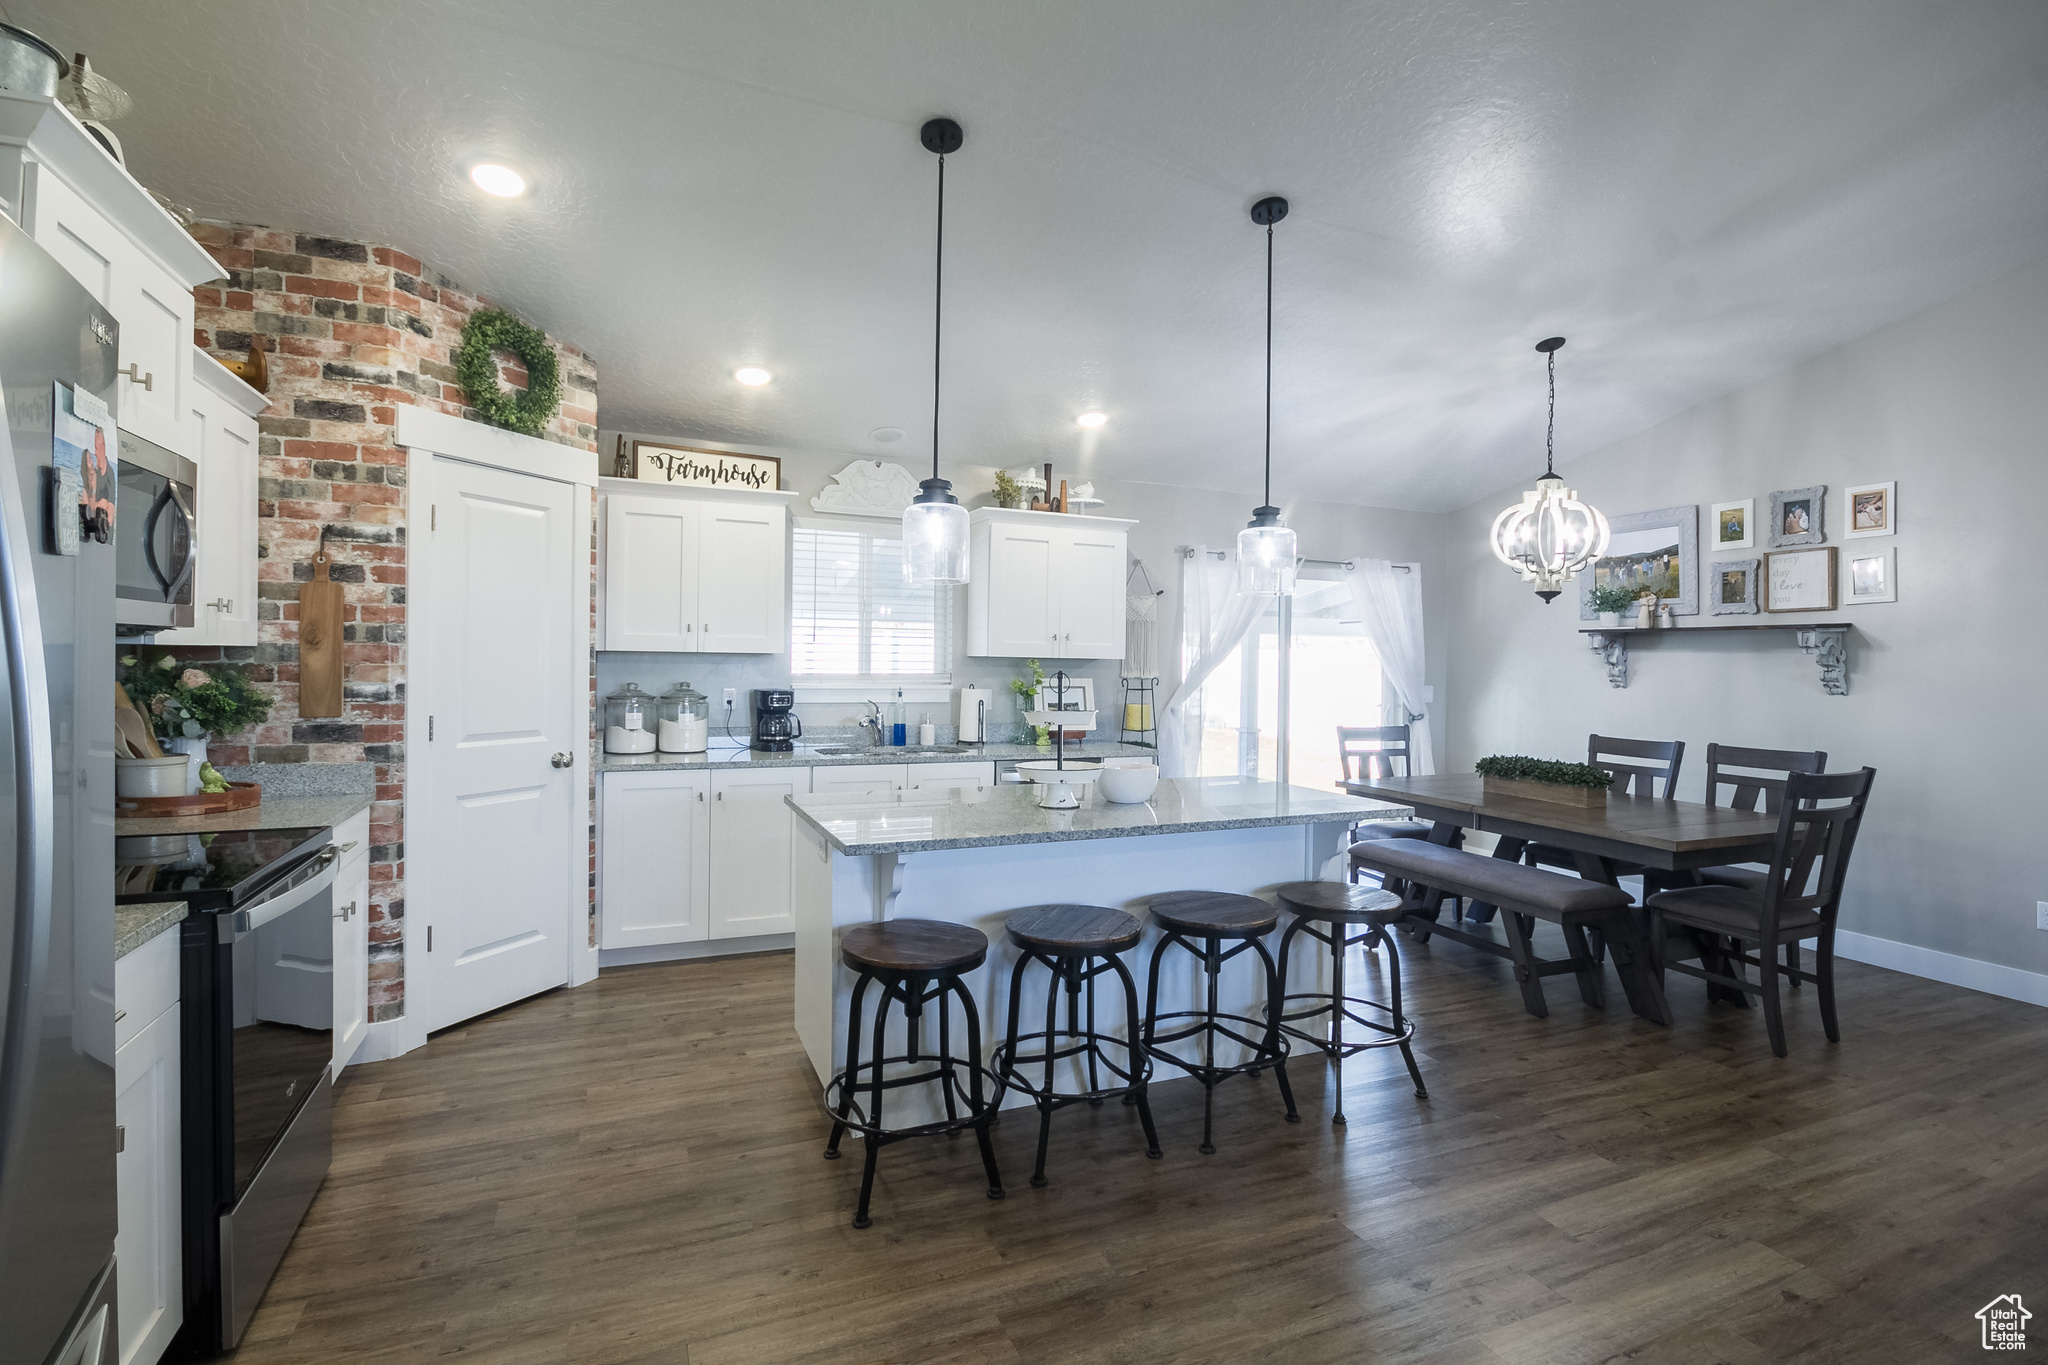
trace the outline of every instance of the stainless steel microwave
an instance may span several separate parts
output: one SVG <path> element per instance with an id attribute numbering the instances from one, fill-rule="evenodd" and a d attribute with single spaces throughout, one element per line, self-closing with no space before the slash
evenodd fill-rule
<path id="1" fill-rule="evenodd" d="M 197 534 L 196 503 L 197 465 L 127 431 L 119 431 L 118 495 L 115 527 L 116 567 L 116 633 L 132 636 L 193 625 L 195 619 L 193 575 Z"/>

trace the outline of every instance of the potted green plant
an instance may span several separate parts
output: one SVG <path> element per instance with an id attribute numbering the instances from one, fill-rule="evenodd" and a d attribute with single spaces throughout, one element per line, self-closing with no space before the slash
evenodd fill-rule
<path id="1" fill-rule="evenodd" d="M 1015 509 L 1022 507 L 1022 486 L 1005 470 L 997 470 L 994 481 L 993 492 L 997 507 Z"/>
<path id="2" fill-rule="evenodd" d="M 1046 674 L 1037 659 L 1026 659 L 1026 665 L 1032 675 L 1028 678 L 1018 678 L 1010 680 L 1010 688 L 1017 697 L 1020 712 L 1030 709 L 1034 695 L 1046 680 Z M 1033 742 L 1041 746 L 1050 745 L 1050 730 L 1044 727 L 1029 727 L 1033 737 Z"/>
<path id="3" fill-rule="evenodd" d="M 1630 611 L 1636 599 L 1635 591 L 1617 581 L 1611 579 L 1593 586 L 1588 593 L 1588 605 L 1596 613 L 1599 625 L 1612 629 L 1620 629 L 1622 613 Z"/>
<path id="4" fill-rule="evenodd" d="M 1486 798 L 1515 797 L 1583 807 L 1604 807 L 1613 776 L 1588 764 L 1538 759 L 1525 756 L 1494 755 L 1481 759 L 1474 767 L 1482 776 Z"/>
<path id="5" fill-rule="evenodd" d="M 140 651 L 120 658 L 122 685 L 166 751 L 187 754 L 192 778 L 187 790 L 197 789 L 199 772 L 207 766 L 208 739 L 240 732 L 269 718 L 273 699 L 256 689 L 240 669 L 222 663 L 188 664 L 165 652 L 152 654 Z"/>

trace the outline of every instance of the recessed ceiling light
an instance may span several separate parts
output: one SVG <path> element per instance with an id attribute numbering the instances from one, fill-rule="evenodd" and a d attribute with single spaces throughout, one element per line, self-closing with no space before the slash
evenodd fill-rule
<path id="1" fill-rule="evenodd" d="M 1090 411 L 1079 415 L 1076 419 L 1077 426 L 1091 429 L 1103 427 L 1108 420 L 1107 414 L 1099 411 Z"/>
<path id="2" fill-rule="evenodd" d="M 756 387 L 768 384 L 773 377 L 771 373 L 762 367 L 741 367 L 734 372 L 734 378 L 742 384 Z"/>
<path id="3" fill-rule="evenodd" d="M 496 163 L 481 163 L 471 168 L 470 177 L 475 185 L 487 193 L 500 197 L 516 197 L 526 190 L 526 179 L 513 169 Z"/>

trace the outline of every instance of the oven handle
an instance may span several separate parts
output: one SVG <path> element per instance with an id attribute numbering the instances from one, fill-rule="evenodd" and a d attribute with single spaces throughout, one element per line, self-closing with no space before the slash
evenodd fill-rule
<path id="1" fill-rule="evenodd" d="M 217 940 L 223 943 L 231 943 L 267 924 L 303 906 L 330 888 L 338 877 L 338 864 L 346 849 L 330 844 L 313 857 L 320 867 L 316 874 L 281 891 L 249 908 L 219 915 L 217 919 Z"/>

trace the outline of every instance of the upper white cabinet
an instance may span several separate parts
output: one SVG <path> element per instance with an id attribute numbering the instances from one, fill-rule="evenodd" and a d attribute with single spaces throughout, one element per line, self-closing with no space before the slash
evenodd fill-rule
<path id="1" fill-rule="evenodd" d="M 788 494 L 727 494 L 711 490 L 676 491 L 607 478 L 603 482 L 603 554 L 601 650 L 627 651 L 746 653 L 781 653 L 788 643 Z"/>
<path id="2" fill-rule="evenodd" d="M 116 399 L 120 427 L 197 462 L 186 429 L 194 400 L 192 287 L 222 277 L 224 271 L 60 105 L 0 90 L 0 199 L 19 225 L 85 285 L 119 322 L 119 363 L 123 376 Z"/>
<path id="3" fill-rule="evenodd" d="M 972 511 L 967 654 L 974 656 L 1097 659 L 1121 658 L 1124 651 L 1125 587 L 1130 521 L 1049 513 L 983 508 Z"/>
<path id="4" fill-rule="evenodd" d="M 198 470 L 198 530 L 194 576 L 195 625 L 158 633 L 157 643 L 188 645 L 251 645 L 257 642 L 258 490 L 258 415 L 268 403 L 263 396 L 198 348 L 193 348 L 194 402 L 183 432 Z"/>

